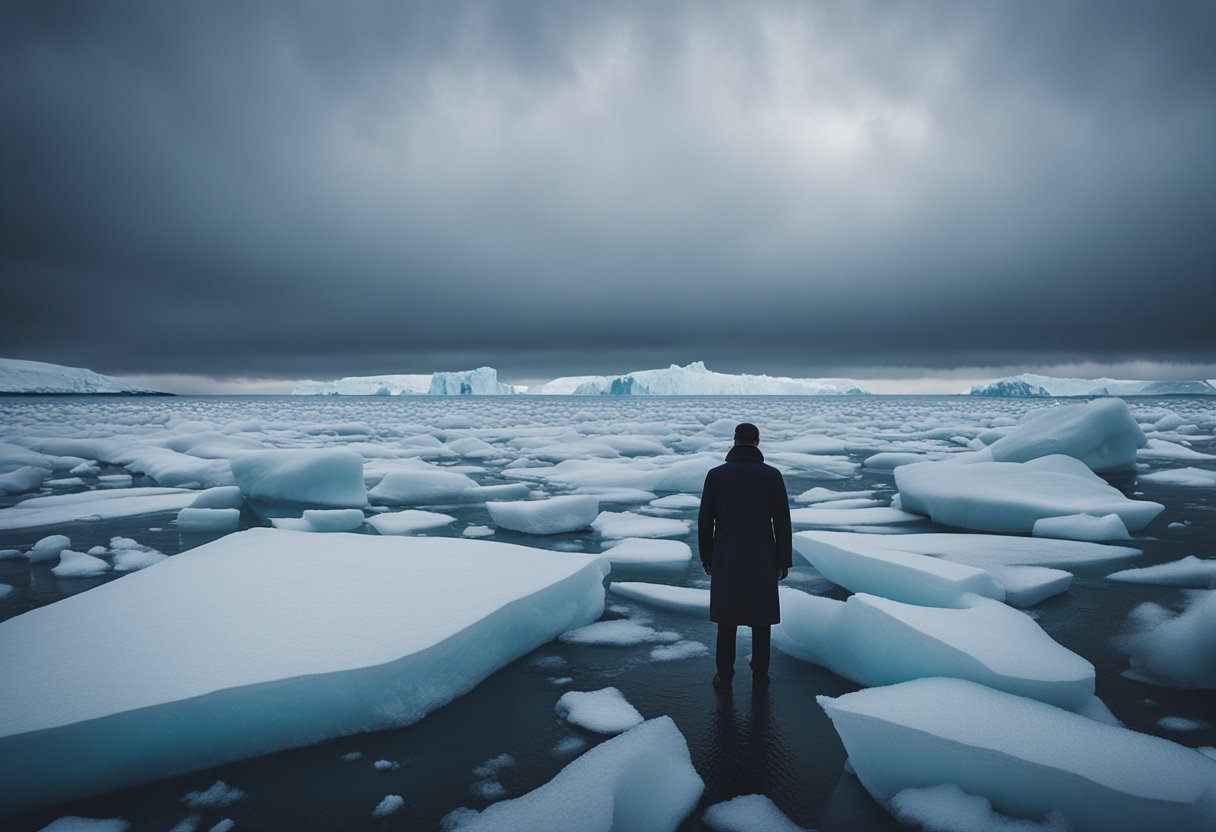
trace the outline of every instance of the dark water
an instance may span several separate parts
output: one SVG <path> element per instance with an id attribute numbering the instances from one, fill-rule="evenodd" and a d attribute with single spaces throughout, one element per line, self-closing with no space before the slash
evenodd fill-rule
<path id="1" fill-rule="evenodd" d="M 740 794 L 765 793 L 797 824 L 823 830 L 900 829 L 844 769 L 844 749 L 814 696 L 845 694 L 858 686 L 825 670 L 774 651 L 769 693 L 753 696 L 746 670 L 747 644 L 742 642 L 734 696 L 725 700 L 712 690 L 713 655 L 664 663 L 649 660 L 650 644 L 633 647 L 574 646 L 553 642 L 495 673 L 466 695 L 406 728 L 355 736 L 201 771 L 4 819 L 5 830 L 35 830 L 60 816 L 125 817 L 136 830 L 167 830 L 191 813 L 180 798 L 222 779 L 248 795 L 225 809 L 202 811 L 201 830 L 227 816 L 242 830 L 433 829 L 456 807 L 485 808 L 491 801 L 473 794 L 474 768 L 505 751 L 518 763 L 498 772 L 507 797 L 516 797 L 548 781 L 580 751 L 559 756 L 551 750 L 561 740 L 576 735 L 592 745 L 605 739 L 567 724 L 552 709 L 561 692 L 616 686 L 646 718 L 669 714 L 687 739 L 694 766 L 707 785 L 702 801 L 680 830 L 700 830 L 704 807 Z M 1134 542 L 1146 553 L 1138 561 L 1076 569 L 1072 590 L 1035 607 L 1034 614 L 1047 633 L 1097 666 L 1097 693 L 1128 727 L 1193 746 L 1216 745 L 1216 728 L 1183 733 L 1158 729 L 1156 721 L 1166 715 L 1216 721 L 1216 694 L 1155 687 L 1123 678 L 1127 657 L 1112 642 L 1137 604 L 1150 600 L 1180 607 L 1185 590 L 1106 582 L 1103 575 L 1129 565 L 1144 566 L 1192 555 L 1216 557 L 1216 500 L 1211 489 L 1158 487 L 1126 481 L 1117 484 L 1167 508 Z M 959 413 L 958 424 L 978 424 L 996 412 L 1015 416 L 1036 402 L 927 398 L 820 402 L 826 419 L 851 417 L 878 447 L 905 411 Z M 176 534 L 170 513 L 0 534 L 0 548 L 23 548 L 49 533 L 67 533 L 79 551 L 123 534 L 171 555 L 213 538 Z M 57 580 L 48 569 L 21 561 L 0 561 L 0 581 L 15 588 L 0 604 L 1 620 L 119 577 Z M 657 629 L 673 629 L 712 648 L 715 633 L 710 622 L 626 602 L 634 611 L 648 614 Z M 817 484 L 845 491 L 876 487 L 884 500 L 893 492 L 892 476 L 863 470 L 859 479 L 832 482 L 787 475 L 791 496 Z M 1134 411 L 1168 408 L 1216 428 L 1216 402 L 1168 399 L 1132 403 Z M 609 580 L 639 580 L 698 586 L 703 577 L 698 565 L 675 571 L 614 570 Z M 501 533 L 492 539 L 598 552 L 598 540 L 588 533 L 539 537 Z M 490 523 L 484 506 L 441 509 L 457 516 L 454 535 L 468 523 Z M 405 808 L 385 820 L 372 819 L 371 810 L 390 792 L 405 797 Z M 822 592 L 823 582 L 806 566 L 791 574 L 791 586 Z M 265 407 L 265 400 L 188 400 L 240 414 L 244 401 Z M 647 403 L 634 400 L 621 418 L 640 419 L 648 416 Z M 377 759 L 398 761 L 400 768 L 379 773 L 371 765 Z M 578 412 L 597 412 L 599 401 L 579 401 Z M 1195 441 L 1194 449 L 1216 453 L 1215 442 Z M 337 421 L 348 402 L 329 401 Z M 447 402 L 448 413 L 480 404 Z M 1154 468 L 1211 464 L 1152 462 Z M 871 452 L 860 446 L 849 457 L 858 462 Z M 363 754 L 355 763 L 339 759 L 350 751 Z M 1172 522 L 1190 523 L 1184 532 L 1167 529 Z M 554 685 L 555 676 L 570 676 L 571 684 Z M 565 660 L 561 667 L 545 666 L 553 656 Z M 698 408 L 711 409 L 715 402 L 692 400 Z M 927 523 L 916 531 L 946 531 Z M 609 594 L 608 605 L 623 601 Z"/>

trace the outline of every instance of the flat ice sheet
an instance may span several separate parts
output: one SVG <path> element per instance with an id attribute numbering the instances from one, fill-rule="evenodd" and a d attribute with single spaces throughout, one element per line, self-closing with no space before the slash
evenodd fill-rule
<path id="1" fill-rule="evenodd" d="M 808 533 L 823 541 L 845 548 L 859 545 L 939 556 L 952 561 L 985 568 L 994 565 L 1068 566 L 1118 561 L 1138 557 L 1143 551 L 1134 548 L 1089 542 L 984 534 L 960 533 L 930 533 L 887 536 L 848 532 L 818 531 Z"/>
<path id="2" fill-rule="evenodd" d="M 198 492 L 183 489 L 150 487 L 146 488 L 119 488 L 31 498 L 5 509 L 0 509 L 0 530 L 8 530 L 67 524 L 81 521 L 110 519 L 166 511 L 176 511 L 190 505 Z"/>
<path id="3" fill-rule="evenodd" d="M 493 671 L 566 630 L 594 621 L 602 611 L 607 563 L 599 558 L 483 541 L 316 534 L 256 528 L 228 536 L 112 582 L 0 623 L 0 781 L 0 812 L 9 812 L 332 737 L 411 723 L 471 688 Z M 452 563 L 461 564 L 462 580 L 452 583 Z"/>

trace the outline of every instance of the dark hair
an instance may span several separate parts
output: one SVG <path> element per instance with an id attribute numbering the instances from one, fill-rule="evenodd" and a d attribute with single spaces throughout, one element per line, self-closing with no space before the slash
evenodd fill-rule
<path id="1" fill-rule="evenodd" d="M 742 423 L 735 426 L 734 437 L 735 441 L 750 443 L 759 440 L 759 430 L 754 424 L 748 423 Z"/>

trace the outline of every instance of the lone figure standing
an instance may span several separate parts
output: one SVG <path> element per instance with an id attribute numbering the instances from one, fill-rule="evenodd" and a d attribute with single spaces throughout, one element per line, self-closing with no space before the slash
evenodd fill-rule
<path id="1" fill-rule="evenodd" d="M 781 472 L 764 462 L 759 447 L 759 430 L 754 424 L 742 423 L 735 428 L 734 443 L 723 464 L 711 469 L 705 478 L 698 520 L 698 542 L 703 568 L 711 578 L 710 620 L 718 624 L 714 689 L 728 693 L 734 674 L 737 626 L 744 625 L 752 628 L 752 672 L 754 689 L 768 686 L 771 626 L 780 621 L 777 581 L 785 578 L 792 563 L 792 534 L 788 496 Z"/>

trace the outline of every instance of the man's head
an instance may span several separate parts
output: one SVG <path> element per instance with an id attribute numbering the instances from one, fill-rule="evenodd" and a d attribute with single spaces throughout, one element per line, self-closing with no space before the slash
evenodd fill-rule
<path id="1" fill-rule="evenodd" d="M 759 430 L 754 424 L 748 423 L 741 423 L 736 426 L 734 433 L 734 444 L 758 445 L 759 441 Z"/>

